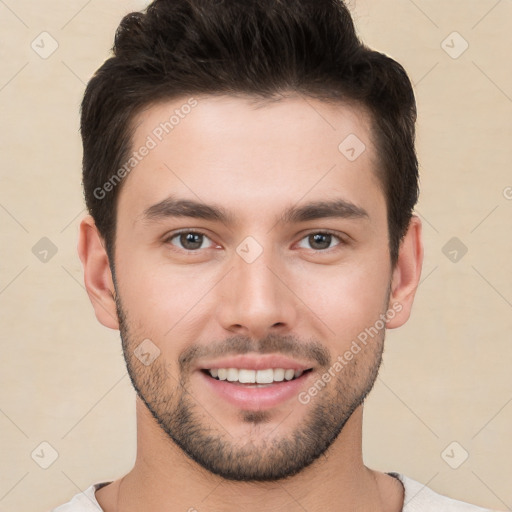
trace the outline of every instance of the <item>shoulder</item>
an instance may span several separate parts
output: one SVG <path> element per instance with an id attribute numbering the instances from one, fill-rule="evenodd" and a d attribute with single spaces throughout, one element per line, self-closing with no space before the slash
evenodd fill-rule
<path id="1" fill-rule="evenodd" d="M 396 473 L 388 473 L 401 481 L 404 486 L 404 504 L 402 512 L 492 512 L 491 509 L 484 508 L 441 495 L 424 485 L 402 474 Z"/>
<path id="2" fill-rule="evenodd" d="M 102 487 L 110 483 L 111 482 L 102 482 L 100 483 L 94 484 L 81 493 L 77 494 L 68 502 L 55 508 L 51 512 L 103 512 L 95 496 L 95 492 Z"/>

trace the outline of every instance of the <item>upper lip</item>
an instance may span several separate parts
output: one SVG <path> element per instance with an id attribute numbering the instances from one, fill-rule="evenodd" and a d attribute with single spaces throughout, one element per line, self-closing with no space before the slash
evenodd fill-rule
<path id="1" fill-rule="evenodd" d="M 272 369 L 280 368 L 285 369 L 301 370 L 304 371 L 313 368 L 313 364 L 304 363 L 282 355 L 272 354 L 264 355 L 240 355 L 207 361 L 198 366 L 198 369 L 205 370 L 224 368 L 231 368 L 257 370 Z"/>

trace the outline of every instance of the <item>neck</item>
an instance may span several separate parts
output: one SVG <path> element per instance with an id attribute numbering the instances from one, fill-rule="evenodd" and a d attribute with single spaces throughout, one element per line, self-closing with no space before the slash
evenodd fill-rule
<path id="1" fill-rule="evenodd" d="M 262 510 L 300 512 L 304 511 L 341 512 L 359 510 L 394 512 L 402 510 L 403 490 L 400 482 L 382 473 L 371 470 L 362 463 L 362 406 L 356 409 L 338 437 L 325 454 L 298 474 L 276 482 L 241 482 L 226 480 L 205 470 L 193 461 L 162 432 L 146 408 L 137 400 L 137 458 L 133 469 L 120 480 L 98 491 L 96 497 L 105 512 L 132 512 L 143 510 L 150 512 L 161 512 L 213 510 L 258 512 Z"/>

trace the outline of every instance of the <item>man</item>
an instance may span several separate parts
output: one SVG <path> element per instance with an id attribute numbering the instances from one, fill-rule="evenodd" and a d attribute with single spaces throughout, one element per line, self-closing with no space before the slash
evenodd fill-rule
<path id="1" fill-rule="evenodd" d="M 145 12 L 126 15 L 117 31 L 113 57 L 105 62 L 88 84 L 82 106 L 83 180 L 89 215 L 81 222 L 79 248 L 87 290 L 99 322 L 119 331 L 129 374 L 137 393 L 138 454 L 132 471 L 116 481 L 95 484 L 56 512 L 261 511 L 480 511 L 485 509 L 443 497 L 401 473 L 384 473 L 366 468 L 361 457 L 363 401 L 374 385 L 381 362 L 386 328 L 396 328 L 407 322 L 420 276 L 423 257 L 420 220 L 411 213 L 418 197 L 418 167 L 414 146 L 416 110 L 412 86 L 403 68 L 389 57 L 367 48 L 357 39 L 348 9 L 339 0 L 155 0 Z"/>

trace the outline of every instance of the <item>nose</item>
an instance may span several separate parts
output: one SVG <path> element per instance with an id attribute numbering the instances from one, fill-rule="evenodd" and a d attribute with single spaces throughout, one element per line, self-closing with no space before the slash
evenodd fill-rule
<path id="1" fill-rule="evenodd" d="M 257 339 L 261 339 L 270 333 L 288 333 L 295 325 L 297 318 L 300 301 L 287 284 L 286 273 L 269 251 L 265 250 L 256 260 L 249 263 L 236 254 L 233 259 L 233 268 L 222 282 L 216 310 L 218 321 L 225 330 Z"/>

